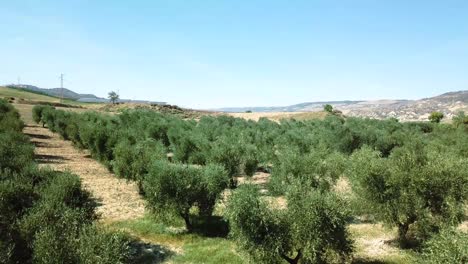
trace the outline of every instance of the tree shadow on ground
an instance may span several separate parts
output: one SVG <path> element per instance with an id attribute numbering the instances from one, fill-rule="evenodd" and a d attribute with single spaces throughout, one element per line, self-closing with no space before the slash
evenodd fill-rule
<path id="1" fill-rule="evenodd" d="M 70 160 L 62 156 L 54 155 L 40 154 L 36 154 L 35 156 L 35 160 L 39 163 L 57 164 L 62 163 L 66 160 Z"/>
<path id="2" fill-rule="evenodd" d="M 133 264 L 150 264 L 161 263 L 163 262 L 175 254 L 174 252 L 160 245 L 153 244 L 140 241 L 133 241 L 130 246 L 133 251 L 133 257 L 130 263 Z"/>
<path id="3" fill-rule="evenodd" d="M 57 147 L 45 142 L 33 141 L 30 142 L 37 148 L 57 148 Z"/>
<path id="4" fill-rule="evenodd" d="M 29 138 L 45 139 L 50 139 L 51 137 L 47 135 L 35 134 L 28 133 L 24 133 L 25 135 L 31 137 Z"/>
<path id="5" fill-rule="evenodd" d="M 352 264 L 386 264 L 387 262 L 376 260 L 372 260 L 360 258 L 359 258 L 352 260 Z"/>
<path id="6" fill-rule="evenodd" d="M 216 237 L 223 238 L 227 237 L 229 230 L 228 222 L 226 220 L 219 216 L 204 217 L 200 216 L 192 216 L 191 219 L 193 223 L 193 228 L 192 232 L 199 235 L 207 237 L 212 237 L 212 238 Z"/>

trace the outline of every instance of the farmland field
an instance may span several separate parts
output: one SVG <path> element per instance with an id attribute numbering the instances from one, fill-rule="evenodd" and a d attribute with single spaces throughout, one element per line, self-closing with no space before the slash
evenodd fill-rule
<path id="1" fill-rule="evenodd" d="M 437 232 L 466 239 L 466 212 L 467 156 L 466 127 L 449 124 L 401 123 L 394 120 L 381 121 L 324 114 L 321 119 L 271 121 L 264 119 L 253 121 L 225 116 L 204 116 L 196 121 L 147 110 L 128 110 L 116 115 L 96 112 L 61 110 L 46 106 L 15 105 L 28 125 L 23 130 L 35 146 L 36 161 L 40 168 L 48 167 L 54 170 L 70 172 L 79 176 L 83 187 L 96 201 L 97 226 L 111 232 L 122 232 L 135 241 L 131 243 L 134 253 L 130 258 L 137 263 L 245 263 L 294 261 L 294 257 L 333 263 L 411 263 L 428 260 L 425 241 L 437 241 Z M 300 243 L 311 234 L 307 241 L 329 248 L 324 252 Z M 318 239 L 315 232 L 331 232 L 336 240 L 329 236 Z M 444 249 L 454 253 L 461 248 L 448 248 Z M 381 201 L 378 193 L 387 194 Z M 279 246 L 283 252 L 272 249 Z M 386 182 L 383 186 L 374 181 Z M 409 229 L 401 229 L 404 223 Z M 434 197 L 441 200 L 435 204 Z"/>
<path id="2" fill-rule="evenodd" d="M 14 103 L 14 107 L 26 125 L 22 131 L 34 147 L 34 165 L 40 170 L 52 170 L 79 176 L 82 191 L 89 192 L 96 220 L 89 225 L 101 230 L 98 236 L 123 236 L 111 243 L 124 250 L 107 261 L 121 260 L 130 263 L 268 263 L 292 260 L 298 253 L 287 245 L 301 246 L 291 240 L 299 234 L 276 234 L 274 229 L 305 228 L 300 224 L 280 212 L 288 210 L 319 225 L 338 220 L 329 231 L 342 240 L 339 245 L 333 240 L 308 240 L 323 247 L 338 246 L 327 253 L 302 257 L 333 263 L 411 263 L 429 260 L 424 249 L 426 241 L 436 241 L 438 230 L 448 230 L 453 226 L 461 240 L 466 239 L 466 223 L 467 147 L 466 128 L 462 125 L 422 123 L 400 123 L 394 120 L 381 121 L 346 117 L 323 112 L 315 113 L 240 113 L 227 115 L 205 114 L 192 120 L 183 115 L 162 113 L 147 109 L 121 109 L 118 113 L 96 112 L 92 109 L 43 106 Z M 265 254 L 271 245 L 248 240 L 250 236 L 262 234 L 262 224 L 256 221 L 272 221 L 262 240 L 292 237 L 283 241 L 284 253 Z M 426 210 L 437 189 L 439 199 L 452 201 L 450 212 L 439 208 L 428 216 Z M 419 221 L 408 222 L 409 232 L 402 237 L 399 221 L 386 215 L 396 213 L 405 219 L 417 217 Z M 397 185 L 400 180 L 412 182 L 406 190 L 417 203 L 397 195 L 404 185 Z M 376 175 L 388 175 L 387 187 L 366 183 L 387 180 Z M 93 239 L 103 248 L 112 246 L 82 233 L 82 239 Z M 377 203 L 379 192 L 392 192 L 392 195 Z M 327 229 L 310 226 L 302 232 L 322 232 Z M 254 209 L 266 212 L 264 220 L 257 220 Z M 307 199 L 328 207 L 313 207 Z M 33 259 L 42 252 L 33 246 Z M 69 250 L 78 252 L 84 249 L 73 245 Z M 86 258 L 103 257 L 96 252 Z M 392 161 L 404 170 L 394 170 Z M 439 214 L 448 220 L 433 220 Z M 254 230 L 244 224 L 254 221 Z M 245 203 L 260 207 L 238 207 Z M 411 211 L 396 209 L 408 205 Z M 2 122 L 11 122 L 7 113 Z M 393 202 L 398 206 L 394 209 L 387 209 Z M 427 231 L 419 222 L 434 229 Z M 325 209 L 329 214 L 315 215 Z M 10 258 L 19 259 L 12 250 Z M 296 211 L 295 206 L 309 209 Z M 30 95 L 31 100 L 44 99 Z M 71 253 L 59 256 L 66 259 Z M 451 253 L 457 248 L 446 248 Z M 431 196 L 420 195 L 430 191 Z M 416 216 L 414 210 L 421 210 Z M 87 224 L 81 229 L 88 230 Z"/>

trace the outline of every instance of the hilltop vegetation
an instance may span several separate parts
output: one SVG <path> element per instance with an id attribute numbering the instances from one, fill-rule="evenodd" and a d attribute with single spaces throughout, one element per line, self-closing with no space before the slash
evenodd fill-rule
<path id="1" fill-rule="evenodd" d="M 445 231 L 457 226 L 465 218 L 464 208 L 468 194 L 468 129 L 464 124 L 454 125 L 431 123 L 401 123 L 394 119 L 384 121 L 328 115 L 325 119 L 308 121 L 284 120 L 278 123 L 264 119 L 254 122 L 226 116 L 213 117 L 205 116 L 196 121 L 145 110 L 129 110 L 113 116 L 90 112 L 81 114 L 56 110 L 50 107 L 35 107 L 37 120 L 81 148 L 89 149 L 93 156 L 121 177 L 138 182 L 142 194 L 149 203 L 149 207 L 156 215 L 179 218 L 184 221 L 187 232 L 211 232 L 206 224 L 222 217 L 224 223 L 229 224 L 231 235 L 241 248 L 256 262 L 272 263 L 284 261 L 294 263 L 351 261 L 353 245 L 347 227 L 351 220 L 366 216 L 398 229 L 398 239 L 402 248 L 439 247 L 438 242 L 427 242 L 439 239 L 438 233 L 443 232 L 444 236 L 467 236 L 459 231 Z M 248 185 L 237 186 L 238 177 L 249 177 L 258 171 L 272 172 L 265 193 Z M 353 194 L 345 194 L 334 191 L 339 178 L 344 178 L 351 182 Z M 444 250 L 456 253 L 459 260 L 466 258 L 466 252 L 447 243 Z M 227 188 L 234 194 L 225 204 L 222 193 Z M 216 211 L 217 204 L 227 206 L 224 210 Z"/>

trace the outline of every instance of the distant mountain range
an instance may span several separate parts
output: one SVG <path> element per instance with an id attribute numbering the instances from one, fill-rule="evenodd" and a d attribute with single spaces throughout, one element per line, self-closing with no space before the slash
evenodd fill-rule
<path id="1" fill-rule="evenodd" d="M 70 90 L 66 88 L 40 88 L 32 85 L 20 84 L 14 84 L 12 85 L 8 85 L 8 87 L 27 90 L 44 94 L 51 96 L 58 97 L 62 97 L 68 99 L 75 100 L 80 102 L 101 103 L 109 102 L 109 99 L 99 97 L 93 94 L 80 94 Z M 119 102 L 127 103 L 129 102 L 133 103 L 146 104 L 167 104 L 164 102 L 157 102 L 141 100 L 119 99 Z"/>
<path id="2" fill-rule="evenodd" d="M 383 119 L 393 117 L 397 118 L 403 121 L 409 121 L 426 120 L 431 112 L 436 111 L 443 112 L 448 119 L 460 111 L 468 112 L 468 90 L 464 91 L 450 92 L 438 96 L 416 100 L 400 100 L 350 101 L 336 101 L 308 102 L 289 106 L 277 107 L 233 107 L 216 109 L 217 111 L 230 112 L 244 112 L 248 111 L 257 112 L 298 112 L 321 111 L 325 104 L 330 104 L 336 109 L 342 111 L 344 115 L 353 116 L 368 117 L 372 118 Z"/>

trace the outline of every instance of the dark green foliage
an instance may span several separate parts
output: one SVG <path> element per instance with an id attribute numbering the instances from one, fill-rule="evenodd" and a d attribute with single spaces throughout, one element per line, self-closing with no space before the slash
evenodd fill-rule
<path id="1" fill-rule="evenodd" d="M 67 173 L 38 169 L 34 162 L 33 147 L 26 136 L 21 133 L 22 123 L 16 110 L 4 101 L 0 101 L 0 255 L 0 263 L 126 263 L 131 252 L 128 246 L 128 241 L 119 234 L 104 233 L 96 229 L 90 230 L 92 222 L 96 219 L 95 210 L 95 204 L 88 192 L 83 190 L 79 178 L 75 175 Z M 65 133 L 66 123 L 54 118 L 55 112 L 52 108 L 45 108 L 41 113 L 41 120 L 48 120 L 50 127 L 61 133 Z M 69 114 L 61 114 L 63 118 Z"/>
<path id="2" fill-rule="evenodd" d="M 23 168 L 28 166 L 28 164 L 32 163 L 34 155 L 34 148 L 29 142 L 28 138 L 22 134 L 14 131 L 8 131 L 10 132 L 0 133 L 0 170 L 4 170 L 6 169 L 18 172 L 22 170 Z"/>
<path id="3" fill-rule="evenodd" d="M 460 263 L 468 263 L 468 234 L 463 232 L 451 229 L 447 229 L 442 231 L 437 235 L 424 244 L 424 247 L 422 257 L 420 261 L 421 264 L 437 264 Z"/>
<path id="4" fill-rule="evenodd" d="M 269 189 L 271 193 L 277 195 L 284 194 L 285 192 L 292 182 L 299 182 L 303 185 L 312 188 L 323 190 L 328 190 L 335 184 L 337 180 L 344 172 L 346 160 L 344 156 L 338 153 L 330 153 L 325 150 L 321 150 L 317 149 L 310 153 L 306 154 L 301 154 L 296 151 L 289 149 L 283 149 L 279 155 L 277 160 L 273 165 L 271 177 L 269 184 Z"/>
<path id="5" fill-rule="evenodd" d="M 190 217 L 190 210 L 194 207 L 198 208 L 200 214 L 204 216 L 211 216 L 216 201 L 220 194 L 227 186 L 228 182 L 228 178 L 226 173 L 222 167 L 215 165 L 208 165 L 204 167 L 198 167 L 179 164 L 173 164 L 163 161 L 159 161 L 153 163 L 149 169 L 149 173 L 143 178 L 143 189 L 150 208 L 158 213 L 162 213 L 167 212 L 172 213 L 183 218 L 186 224 L 187 229 L 191 231 L 193 227 Z"/>
<path id="6" fill-rule="evenodd" d="M 325 263 L 330 262 L 343 263 L 348 257 L 352 250 L 352 244 L 346 229 L 347 220 L 349 216 L 344 203 L 334 195 L 330 193 L 324 193 L 305 187 L 294 185 L 287 197 L 287 206 L 284 208 L 261 197 L 258 188 L 253 185 L 243 185 L 238 188 L 229 200 L 227 213 L 231 230 L 231 234 L 239 245 L 248 252 L 256 263 L 282 263 L 286 261 L 290 263 Z"/>
<path id="7" fill-rule="evenodd" d="M 428 119 L 433 123 L 440 123 L 440 121 L 444 118 L 444 114 L 440 112 L 432 112 L 429 117 Z"/>
<path id="8" fill-rule="evenodd" d="M 33 257 L 34 263 L 68 263 L 93 264 L 95 263 L 100 264 L 129 263 L 133 256 L 133 251 L 131 247 L 132 240 L 123 233 L 112 233 L 101 230 L 93 226 L 87 226 L 77 230 L 73 224 L 70 226 L 57 226 L 49 227 L 44 229 L 36 235 L 36 239 L 34 243 L 35 252 Z M 71 237 L 64 236 L 59 233 L 64 231 L 75 234 L 80 239 L 74 239 Z M 67 211 L 63 213 L 67 216 Z"/>
<path id="9" fill-rule="evenodd" d="M 99 229 L 93 226 L 92 226 L 81 229 L 79 244 L 77 245 L 78 249 L 75 251 L 78 253 L 79 263 L 86 264 L 111 264 L 130 263 L 135 254 L 134 250 L 131 245 L 134 241 L 124 233 L 118 232 L 111 232 Z"/>
<path id="10" fill-rule="evenodd" d="M 463 111 L 462 111 L 457 114 L 457 115 L 453 117 L 453 124 L 457 127 L 463 126 L 468 127 L 468 118 Z"/>
<path id="11" fill-rule="evenodd" d="M 34 121 L 39 124 L 41 121 L 44 127 L 45 122 L 43 119 L 43 114 L 45 111 L 49 111 L 55 109 L 55 108 L 51 106 L 39 105 L 35 105 L 32 110 L 32 116 Z"/>
<path id="12" fill-rule="evenodd" d="M 407 246 L 409 240 L 414 239 L 418 241 L 425 240 L 445 226 L 454 226 L 462 221 L 464 214 L 464 204 L 468 196 L 468 161 L 450 153 L 441 153 L 423 144 L 418 138 L 413 138 L 413 143 L 397 149 L 387 158 L 380 157 L 379 153 L 367 148 L 362 149 L 353 155 L 350 162 L 353 187 L 358 194 L 367 202 L 379 219 L 390 225 L 398 227 L 401 246 Z"/>
<path id="13" fill-rule="evenodd" d="M 148 167 L 153 161 L 166 159 L 166 150 L 163 144 L 153 139 L 148 139 L 132 144 L 127 140 L 118 143 L 114 149 L 113 156 L 116 158 L 111 162 L 113 170 L 118 176 L 128 179 L 135 180 L 140 180 L 142 176 L 148 173 Z"/>
<path id="14" fill-rule="evenodd" d="M 324 105 L 324 111 L 329 112 L 327 113 L 332 113 L 333 111 L 333 106 L 329 104 L 325 104 L 327 105 Z"/>
<path id="15" fill-rule="evenodd" d="M 9 131 L 21 132 L 24 126 L 24 123 L 20 120 L 20 116 L 18 112 L 14 109 L 12 105 L 7 102 L 6 100 L 0 99 L 0 133 L 4 132 Z"/>

